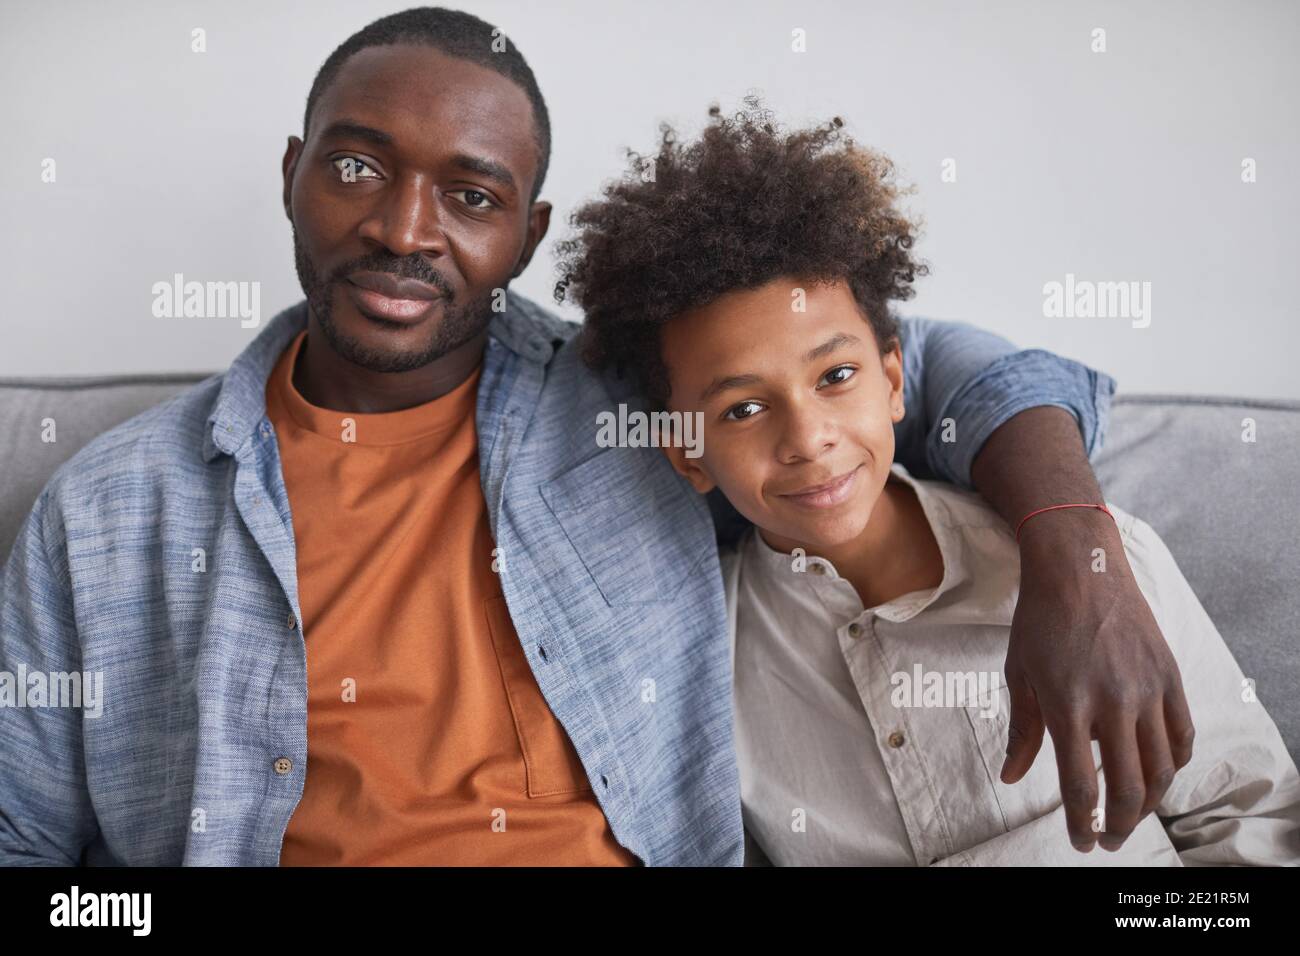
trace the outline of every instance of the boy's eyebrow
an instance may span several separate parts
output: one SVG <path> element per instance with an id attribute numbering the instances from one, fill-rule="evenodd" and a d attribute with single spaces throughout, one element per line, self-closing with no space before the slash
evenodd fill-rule
<path id="1" fill-rule="evenodd" d="M 804 362 L 810 362 L 827 355 L 844 346 L 860 343 L 860 339 L 856 336 L 843 332 L 839 332 L 822 344 L 809 351 L 804 358 Z"/>
<path id="2" fill-rule="evenodd" d="M 763 383 L 762 377 L 753 373 L 748 373 L 713 379 L 712 383 L 704 390 L 700 397 L 701 402 L 706 401 L 718 393 L 735 388 L 743 387 Z"/>
<path id="3" fill-rule="evenodd" d="M 754 372 L 717 378 L 704 390 L 700 397 L 702 403 L 717 394 L 730 389 L 760 384 L 765 380 Z M 814 361 L 848 345 L 860 343 L 860 339 L 856 336 L 840 331 L 825 342 L 806 353 L 804 357 L 805 363 Z"/>

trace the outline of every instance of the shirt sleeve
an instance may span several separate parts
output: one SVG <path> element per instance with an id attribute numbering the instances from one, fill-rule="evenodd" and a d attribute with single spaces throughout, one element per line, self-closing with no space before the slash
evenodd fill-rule
<path id="1" fill-rule="evenodd" d="M 971 490 L 971 464 L 987 439 L 1004 422 L 1027 408 L 1050 405 L 1071 410 L 1079 424 L 1086 453 L 1091 458 L 1101 449 L 1116 383 L 1110 376 L 1042 349 L 1017 350 L 1007 339 L 966 323 L 913 317 L 900 319 L 906 415 L 895 427 L 896 459 L 917 477 L 937 477 Z"/>
<path id="2" fill-rule="evenodd" d="M 1157 810 L 1185 866 L 1261 865 L 1300 865 L 1300 776 L 1276 726 L 1177 565 L 1167 546 L 1147 523 L 1132 517 L 1132 531 L 1125 545 L 1130 563 L 1178 665 L 1196 733 L 1191 761 L 1179 770 Z"/>
<path id="3" fill-rule="evenodd" d="M 52 706 L 14 706 L 15 699 L 0 705 L 0 866 L 39 866 L 78 865 L 84 847 L 93 840 L 98 827 L 86 784 L 80 708 Z M 0 579 L 0 679 L 9 682 L 14 695 L 26 695 L 26 682 L 19 683 L 19 674 L 77 673 L 82 666 L 67 566 L 65 540 L 56 508 L 51 506 L 48 486 L 24 523 Z"/>

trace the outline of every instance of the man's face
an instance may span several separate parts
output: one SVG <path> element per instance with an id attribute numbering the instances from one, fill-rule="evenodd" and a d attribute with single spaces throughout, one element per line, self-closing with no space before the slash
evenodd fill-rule
<path id="1" fill-rule="evenodd" d="M 373 371 L 396 372 L 420 368 L 477 336 L 490 320 L 494 292 L 523 270 L 548 227 L 550 204 L 529 202 L 539 160 L 531 103 L 522 89 L 494 71 L 423 46 L 401 44 L 363 49 L 349 58 L 314 106 L 306 144 L 292 136 L 284 160 L 284 202 L 293 227 L 296 267 L 310 308 L 332 348 L 350 362 Z"/>
<path id="2" fill-rule="evenodd" d="M 846 282 L 829 287 L 784 277 L 752 290 L 735 291 L 670 321 L 663 330 L 662 347 L 671 387 L 669 411 L 703 412 L 703 454 L 697 459 L 686 458 L 682 449 L 666 449 L 675 466 L 702 493 L 717 485 L 738 511 L 767 533 L 768 542 L 786 551 L 796 546 L 831 547 L 855 539 L 864 529 L 888 476 L 894 453 L 893 424 L 903 418 L 903 378 L 898 348 L 883 355 Z M 794 289 L 805 290 L 806 311 L 793 311 Z"/>

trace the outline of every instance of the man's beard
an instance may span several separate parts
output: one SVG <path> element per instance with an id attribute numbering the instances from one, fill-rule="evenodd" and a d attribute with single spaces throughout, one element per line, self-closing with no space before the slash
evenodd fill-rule
<path id="1" fill-rule="evenodd" d="M 343 282 L 346 275 L 363 270 L 382 272 L 404 278 L 414 278 L 434 286 L 442 295 L 443 316 L 440 321 L 432 325 L 430 339 L 424 348 L 406 352 L 390 352 L 373 349 L 339 329 L 333 320 L 331 290 L 335 283 L 320 276 L 293 226 L 293 237 L 296 269 L 311 312 L 317 319 L 328 343 L 335 352 L 355 365 L 375 372 L 403 372 L 423 367 L 476 337 L 490 323 L 492 294 L 457 305 L 447 282 L 421 257 L 398 258 L 378 252 L 347 263 L 336 271 L 337 281 Z"/>

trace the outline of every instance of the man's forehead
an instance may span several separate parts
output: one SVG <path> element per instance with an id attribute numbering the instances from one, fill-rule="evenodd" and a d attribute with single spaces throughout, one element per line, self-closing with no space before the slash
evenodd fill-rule
<path id="1" fill-rule="evenodd" d="M 422 45 L 401 44 L 366 48 L 349 57 L 317 102 L 311 122 L 313 131 L 322 131 L 341 117 L 392 133 L 398 147 L 441 144 L 446 148 L 448 132 L 454 132 L 461 141 L 456 148 L 474 144 L 522 159 L 537 152 L 532 105 L 527 95 L 514 81 L 485 67 Z"/>

